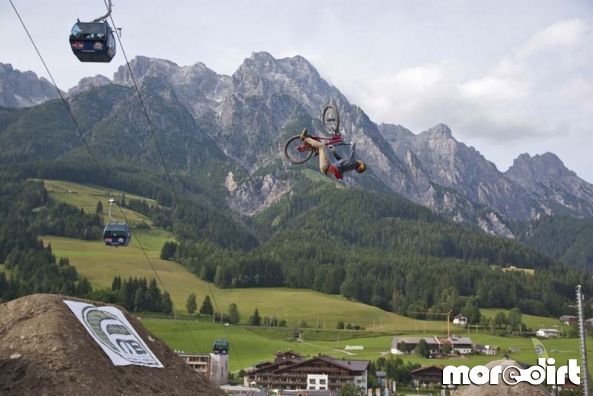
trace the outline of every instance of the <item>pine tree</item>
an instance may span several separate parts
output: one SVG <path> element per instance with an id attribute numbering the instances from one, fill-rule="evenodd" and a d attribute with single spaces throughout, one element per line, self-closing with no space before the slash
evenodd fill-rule
<path id="1" fill-rule="evenodd" d="M 136 311 L 140 311 L 144 309 L 144 291 L 142 288 L 138 288 L 135 293 L 134 300 L 134 310 Z"/>
<path id="2" fill-rule="evenodd" d="M 168 314 L 172 312 L 173 310 L 173 304 L 171 299 L 169 293 L 165 291 L 162 296 L 160 304 L 161 310 L 161 312 Z"/>
<path id="3" fill-rule="evenodd" d="M 115 276 L 113 279 L 111 287 L 112 292 L 113 291 L 120 290 L 122 282 L 120 277 L 119 276 Z"/>
<path id="4" fill-rule="evenodd" d="M 103 206 L 101 201 L 98 201 L 96 207 L 95 214 L 101 218 L 102 220 L 103 214 Z"/>
<path id="5" fill-rule="evenodd" d="M 206 295 L 200 308 L 199 313 L 201 314 L 208 315 L 212 315 L 214 311 L 214 309 L 210 298 L 209 295 Z"/>
<path id="6" fill-rule="evenodd" d="M 233 303 L 232 302 L 229 306 L 228 311 L 228 317 L 229 323 L 234 324 L 238 324 L 240 320 L 240 313 L 239 313 L 237 304 Z"/>
<path id="7" fill-rule="evenodd" d="M 187 299 L 186 306 L 188 313 L 193 314 L 194 314 L 197 308 L 196 297 L 197 296 L 193 293 L 190 293 Z"/>
<path id="8" fill-rule="evenodd" d="M 427 342 L 423 339 L 421 339 L 418 344 L 416 348 L 416 353 L 420 356 L 425 358 L 429 358 L 430 353 Z"/>
<path id="9" fill-rule="evenodd" d="M 261 317 L 260 317 L 258 309 L 256 308 L 253 315 L 251 316 L 249 320 L 249 324 L 253 326 L 260 326 L 261 324 Z"/>

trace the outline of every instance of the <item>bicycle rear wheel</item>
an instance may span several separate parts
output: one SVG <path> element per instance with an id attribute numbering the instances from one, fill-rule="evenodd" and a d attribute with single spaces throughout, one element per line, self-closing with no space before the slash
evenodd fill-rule
<path id="1" fill-rule="evenodd" d="M 312 147 L 301 140 L 299 134 L 289 139 L 286 144 L 284 149 L 284 153 L 286 157 L 291 163 L 296 164 L 302 164 L 309 160 L 312 156 L 314 151 Z"/>
<path id="2" fill-rule="evenodd" d="M 322 113 L 322 120 L 327 132 L 331 134 L 335 134 L 339 135 L 340 133 L 339 129 L 340 125 L 340 120 L 338 111 L 336 107 L 332 105 L 326 105 Z"/>

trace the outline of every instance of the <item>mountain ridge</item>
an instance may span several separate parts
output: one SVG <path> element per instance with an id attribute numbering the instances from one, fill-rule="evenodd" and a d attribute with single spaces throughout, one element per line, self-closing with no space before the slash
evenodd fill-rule
<path id="1" fill-rule="evenodd" d="M 233 208 L 243 214 L 253 215 L 277 202 L 294 189 L 296 183 L 289 173 L 301 169 L 283 161 L 282 148 L 287 138 L 306 127 L 314 132 L 323 128 L 318 119 L 323 106 L 331 101 L 339 108 L 345 138 L 357 143 L 358 155 L 369 164 L 369 173 L 363 176 L 349 174 L 344 183 L 390 190 L 457 221 L 476 224 L 486 232 L 509 238 L 514 237 L 508 222 L 535 219 L 542 215 L 565 214 L 586 218 L 593 217 L 593 186 L 564 167 L 561 161 L 542 160 L 536 155 L 532 165 L 522 165 L 526 159 L 519 156 L 515 163 L 520 164 L 503 173 L 474 148 L 456 140 L 448 126 L 441 123 L 417 135 L 399 125 L 374 123 L 361 108 L 349 102 L 339 90 L 325 81 L 312 64 L 300 56 L 277 59 L 266 52 L 255 52 L 241 64 L 231 76 L 219 74 L 200 62 L 190 66 L 180 66 L 171 61 L 138 56 L 129 63 L 134 75 L 148 101 L 152 98 L 160 98 L 150 111 L 151 117 L 161 117 L 163 109 L 178 115 L 159 125 L 160 133 L 171 133 L 167 146 L 174 145 L 169 155 L 178 158 L 179 150 L 196 152 L 196 159 L 182 161 L 186 170 L 210 150 L 196 150 L 195 144 L 218 148 L 215 157 L 232 161 L 239 167 L 223 171 L 215 181 L 227 195 L 226 199 Z M 115 72 L 112 81 L 98 76 L 81 81 L 73 90 L 69 101 L 76 102 L 78 96 L 109 86 L 130 86 L 133 81 L 125 64 Z M 130 93 L 127 103 L 122 104 L 120 128 L 125 131 L 132 125 L 145 125 L 145 120 L 130 108 L 135 100 Z M 179 147 L 180 138 L 187 142 L 185 150 Z M 316 168 L 312 160 L 308 167 Z"/>
<path id="2" fill-rule="evenodd" d="M 53 85 L 43 77 L 39 78 L 33 71 L 28 71 L 22 72 L 16 69 L 9 63 L 0 63 L 0 107 L 11 107 L 15 108 L 35 106 L 49 100 L 57 98 L 58 94 Z"/>

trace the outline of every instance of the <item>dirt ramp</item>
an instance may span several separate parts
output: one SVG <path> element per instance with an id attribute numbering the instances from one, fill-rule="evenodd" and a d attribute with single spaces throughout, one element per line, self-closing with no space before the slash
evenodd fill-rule
<path id="1" fill-rule="evenodd" d="M 21 395 L 174 395 L 225 395 L 220 389 L 198 375 L 170 349 L 162 342 L 148 332 L 137 319 L 120 308 L 140 337 L 165 368 L 156 368 L 137 366 L 115 366 L 63 301 L 72 300 L 102 306 L 107 304 L 57 295 L 38 294 L 25 297 L 0 305 L 0 394 Z"/>

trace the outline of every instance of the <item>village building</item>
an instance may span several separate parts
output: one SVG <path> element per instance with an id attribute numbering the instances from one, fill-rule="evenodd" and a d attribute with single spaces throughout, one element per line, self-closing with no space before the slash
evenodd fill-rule
<path id="1" fill-rule="evenodd" d="M 305 358 L 297 353 L 285 352 L 277 354 L 273 362 L 266 362 L 258 364 L 246 372 L 244 378 L 244 385 L 252 387 L 262 387 L 266 389 L 323 391 L 338 391 L 346 383 L 352 383 L 358 386 L 366 393 L 369 361 L 365 360 L 344 360 L 322 355 L 311 358 Z"/>
<path id="2" fill-rule="evenodd" d="M 546 328 L 541 328 L 536 331 L 536 336 L 542 338 L 550 338 L 559 337 L 561 334 L 560 330 L 556 329 Z"/>
<path id="3" fill-rule="evenodd" d="M 392 339 L 391 349 L 391 353 L 397 355 L 401 355 L 415 352 L 420 340 L 424 340 L 426 342 L 429 353 L 432 357 L 445 353 L 443 351 L 444 345 L 449 345 L 452 352 L 456 352 L 460 354 L 469 354 L 473 352 L 474 348 L 472 340 L 467 337 L 460 337 L 453 335 L 449 337 L 413 337 L 397 336 Z"/>
<path id="4" fill-rule="evenodd" d="M 227 340 L 215 340 L 213 347 L 213 352 L 205 354 L 190 354 L 182 351 L 178 351 L 179 356 L 199 374 L 206 378 L 216 385 L 228 384 L 228 356 L 229 344 Z"/>
<path id="5" fill-rule="evenodd" d="M 468 323 L 468 318 L 460 314 L 459 314 L 455 316 L 453 320 L 453 324 L 460 326 L 466 326 Z"/>
<path id="6" fill-rule="evenodd" d="M 461 337 L 453 335 L 448 338 L 438 339 L 441 345 L 450 344 L 453 352 L 456 352 L 463 355 L 472 353 L 474 348 L 473 342 L 472 342 L 471 338 L 467 337 Z"/>
<path id="7" fill-rule="evenodd" d="M 441 349 L 439 344 L 437 340 L 433 337 L 423 337 L 403 336 L 401 337 L 397 336 L 392 339 L 391 349 L 391 353 L 397 355 L 402 355 L 415 352 L 420 340 L 424 340 L 426 342 L 428 350 L 430 355 L 435 355 L 440 353 Z"/>
<path id="8" fill-rule="evenodd" d="M 491 345 L 475 345 L 474 350 L 476 352 L 485 355 L 491 356 L 495 356 L 498 352 L 498 347 Z"/>
<path id="9" fill-rule="evenodd" d="M 562 324 L 567 325 L 576 325 L 577 323 L 577 318 L 576 316 L 568 315 L 561 315 L 559 319 Z"/>
<path id="10" fill-rule="evenodd" d="M 442 384 L 443 376 L 443 368 L 438 366 L 434 366 L 424 367 L 418 368 L 411 371 L 412 381 L 416 384 L 423 386 L 431 384 Z"/>

